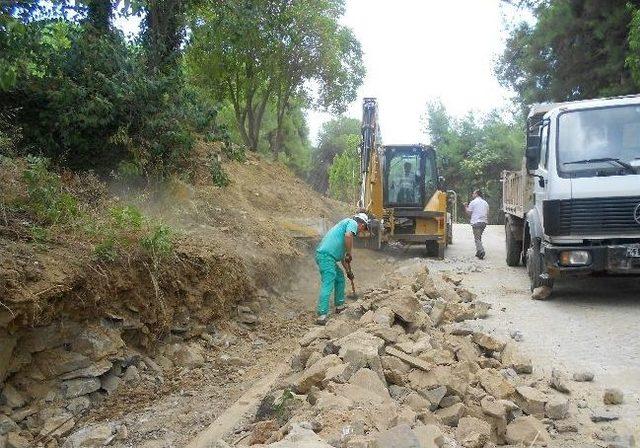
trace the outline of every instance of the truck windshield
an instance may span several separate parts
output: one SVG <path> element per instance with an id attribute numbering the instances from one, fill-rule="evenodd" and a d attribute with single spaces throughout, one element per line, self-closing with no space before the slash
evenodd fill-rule
<path id="1" fill-rule="evenodd" d="M 640 106 L 635 105 L 588 110 L 581 110 L 564 113 L 559 116 L 558 145 L 558 151 L 559 171 L 576 176 L 590 176 L 597 172 L 629 173 L 640 172 L 640 134 Z"/>

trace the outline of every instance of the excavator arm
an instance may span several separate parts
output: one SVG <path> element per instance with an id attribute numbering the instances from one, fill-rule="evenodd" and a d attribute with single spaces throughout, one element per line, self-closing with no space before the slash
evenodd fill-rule
<path id="1" fill-rule="evenodd" d="M 365 98 L 363 102 L 363 112 L 361 132 L 362 134 L 362 140 L 360 150 L 360 160 L 361 182 L 360 197 L 358 206 L 376 219 L 381 219 L 384 212 L 383 205 L 383 193 L 381 163 L 380 159 L 382 155 L 380 149 L 380 129 L 378 119 L 378 108 L 376 98 Z"/>

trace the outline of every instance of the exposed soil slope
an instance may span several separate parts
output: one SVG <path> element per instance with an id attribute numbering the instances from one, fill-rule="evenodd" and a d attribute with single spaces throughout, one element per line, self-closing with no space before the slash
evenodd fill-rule
<path id="1" fill-rule="evenodd" d="M 256 290 L 283 278 L 304 244 L 294 237 L 313 230 L 303 225 L 305 220 L 312 221 L 322 217 L 331 218 L 345 206 L 319 196 L 281 164 L 267 162 L 253 155 L 245 162 L 230 161 L 223 164 L 232 182 L 225 188 L 214 187 L 207 176 L 207 157 L 214 148 L 204 145 L 198 149 L 203 159 L 195 161 L 195 186 L 175 180 L 160 192 L 137 192 L 118 197 L 111 196 L 92 178 L 63 175 L 64 187 L 82 199 L 81 207 L 88 210 L 105 208 L 115 204 L 133 204 L 176 229 L 174 240 L 175 252 L 160 261 L 134 250 L 114 261 L 99 260 L 93 252 L 97 242 L 78 230 L 54 226 L 45 242 L 37 242 L 29 232 L 34 226 L 31 217 L 12 212 L 4 206 L 17 196 L 26 195 L 21 176 L 24 165 L 21 160 L 2 164 L 1 180 L 7 188 L 2 190 L 3 218 L 0 222 L 0 294 L 3 304 L 0 308 L 0 325 L 14 330 L 20 327 L 47 324 L 62 316 L 78 320 L 114 315 L 120 316 L 132 312 L 155 332 L 169 329 L 173 322 L 195 317 L 204 323 L 227 314 L 238 301 L 250 297 Z M 90 194 L 85 191 L 89 180 L 98 184 Z"/>

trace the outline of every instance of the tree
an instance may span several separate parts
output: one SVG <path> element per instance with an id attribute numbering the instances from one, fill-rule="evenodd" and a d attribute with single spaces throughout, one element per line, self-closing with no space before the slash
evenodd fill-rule
<path id="1" fill-rule="evenodd" d="M 191 81 L 197 85 L 211 92 L 211 96 L 218 101 L 228 100 L 232 106 L 238 130 L 245 145 L 255 152 L 258 148 L 262 121 L 273 87 L 269 71 L 269 61 L 273 53 L 273 45 L 270 46 L 266 33 L 258 31 L 270 29 L 267 19 L 263 14 L 267 1 L 232 0 L 198 11 L 197 17 L 191 20 L 192 37 L 186 56 L 187 68 Z"/>
<path id="2" fill-rule="evenodd" d="M 102 0 L 73 1 L 74 13 L 69 18 L 59 9 L 65 2 L 53 2 L 51 11 L 43 8 L 23 9 L 0 8 L 0 25 L 6 33 L 0 33 L 0 119 L 0 147 L 18 154 L 39 153 L 73 169 L 93 169 L 102 174 L 118 168 L 123 162 L 135 166 L 139 174 L 150 176 L 166 175 L 177 169 L 193 145 L 195 132 L 210 132 L 215 116 L 207 99 L 194 96 L 192 89 L 185 85 L 178 65 L 180 48 L 170 71 L 149 70 L 147 53 L 142 46 L 128 43 L 124 36 L 110 25 L 114 2 Z M 135 7 L 144 6 L 141 0 Z"/>
<path id="3" fill-rule="evenodd" d="M 180 54 L 180 47 L 184 39 L 185 21 L 185 15 L 189 0 L 145 0 L 144 7 L 145 12 L 143 24 L 142 38 L 146 48 L 148 60 L 148 66 L 151 71 L 165 71 L 174 69 Z"/>
<path id="4" fill-rule="evenodd" d="M 110 31 L 111 21 L 113 13 L 113 6 L 110 0 L 85 0 L 87 7 L 87 21 L 99 34 L 104 35 Z"/>
<path id="5" fill-rule="evenodd" d="M 335 156 L 329 170 L 329 174 L 328 178 L 329 184 L 329 192 L 330 196 L 336 199 L 353 204 L 357 203 L 360 180 L 360 161 L 358 153 L 360 138 L 358 135 L 350 134 L 345 138 L 346 147 L 343 152 Z"/>
<path id="6" fill-rule="evenodd" d="M 364 77 L 361 46 L 349 29 L 338 24 L 337 19 L 344 14 L 344 5 L 342 0 L 298 0 L 296 1 L 281 1 L 274 17 L 275 29 L 276 55 L 273 74 L 277 121 L 272 151 L 276 154 L 282 149 L 282 123 L 293 98 L 310 98 L 313 93 L 308 86 L 314 86 L 319 92 L 315 105 L 321 109 L 330 111 L 337 114 L 344 112 L 346 105 L 354 100 Z"/>
<path id="7" fill-rule="evenodd" d="M 276 116 L 275 134 L 271 142 L 272 151 L 276 154 L 282 149 L 282 133 L 285 116 L 294 102 L 311 100 L 311 84 L 319 87 L 319 95 L 314 104 L 323 109 L 341 111 L 354 97 L 363 76 L 360 47 L 350 31 L 337 23 L 344 10 L 342 0 L 233 0 L 203 8 L 192 21 L 191 27 L 193 36 L 187 52 L 187 66 L 192 81 L 211 91 L 212 96 L 220 100 L 229 100 L 233 107 L 237 126 L 245 145 L 252 150 L 258 150 L 265 111 L 272 101 Z"/>
<path id="8" fill-rule="evenodd" d="M 447 188 L 455 190 L 461 198 L 468 198 L 475 188 L 483 189 L 491 211 L 490 222 L 500 222 L 501 188 L 500 178 L 502 170 L 512 170 L 518 168 L 522 157 L 522 144 L 524 137 L 520 126 L 512 119 L 505 119 L 501 113 L 494 111 L 479 117 L 470 112 L 460 120 L 450 116 L 440 101 L 428 103 L 425 119 L 425 129 L 437 151 L 441 174 L 445 177 Z"/>
<path id="9" fill-rule="evenodd" d="M 314 189 L 322 193 L 327 193 L 329 186 L 329 168 L 335 157 L 344 152 L 350 147 L 350 142 L 355 138 L 360 140 L 360 120 L 349 118 L 342 116 L 324 123 L 319 134 L 319 142 L 317 148 L 314 149 L 311 156 L 312 161 L 308 179 Z"/>
<path id="10" fill-rule="evenodd" d="M 633 12 L 640 2 L 623 0 L 602 1 L 598 0 L 552 0 L 543 2 L 532 2 L 531 9 L 536 19 L 536 24 L 519 23 L 512 29 L 505 49 L 496 66 L 496 74 L 502 85 L 511 88 L 516 92 L 521 103 L 525 105 L 533 102 L 570 100 L 631 93 L 638 91 L 639 84 L 634 80 L 627 63 L 630 50 L 628 34 Z"/>

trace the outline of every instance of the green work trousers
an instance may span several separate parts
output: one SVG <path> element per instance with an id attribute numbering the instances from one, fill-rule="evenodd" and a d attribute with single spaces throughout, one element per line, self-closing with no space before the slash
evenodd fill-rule
<path id="1" fill-rule="evenodd" d="M 321 284 L 317 307 L 318 315 L 324 315 L 328 314 L 330 297 L 332 292 L 334 293 L 334 300 L 335 306 L 343 305 L 345 300 L 345 277 L 343 271 L 337 264 L 337 260 L 330 255 L 320 252 L 316 252 L 315 260 L 319 270 L 321 278 Z"/>

